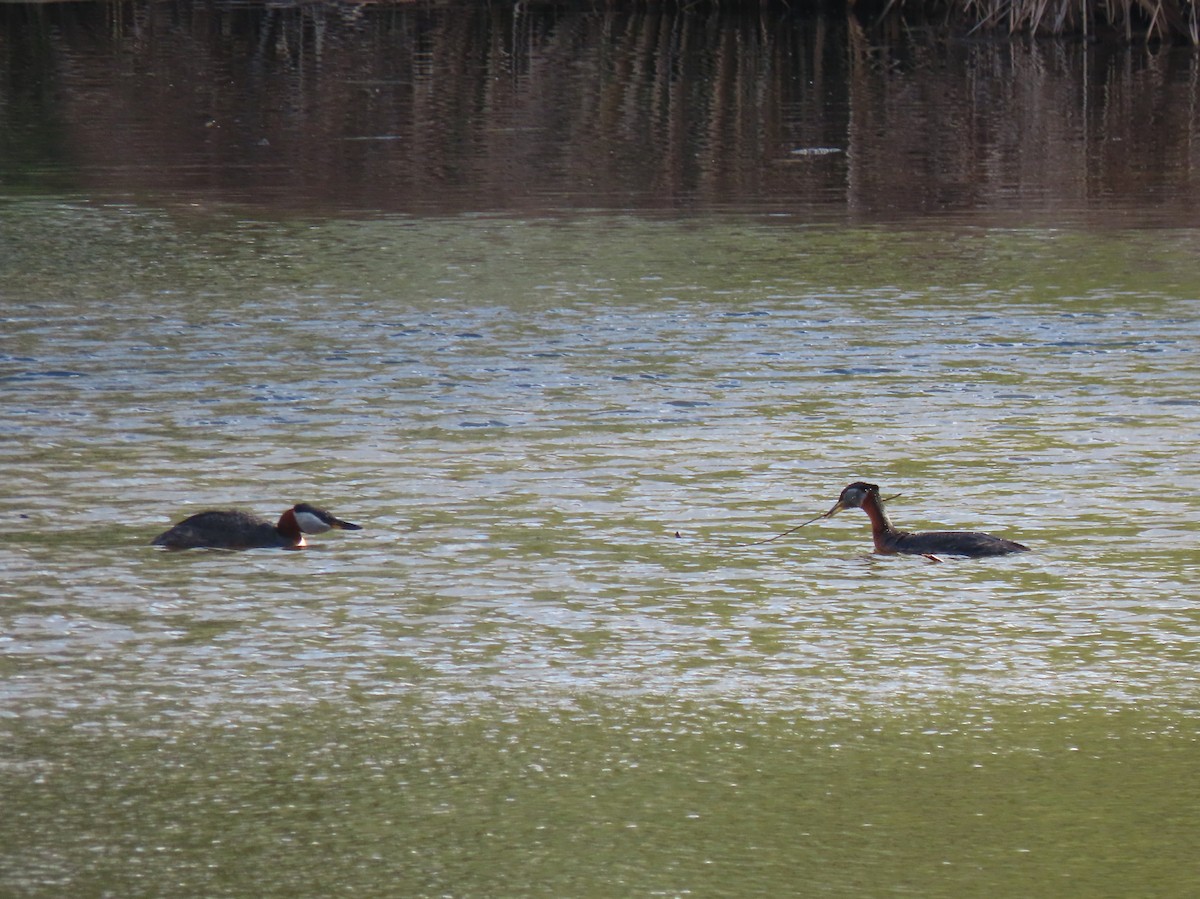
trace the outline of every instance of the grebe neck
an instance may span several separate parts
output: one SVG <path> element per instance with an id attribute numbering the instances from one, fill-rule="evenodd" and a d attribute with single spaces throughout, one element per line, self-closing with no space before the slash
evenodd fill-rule
<path id="1" fill-rule="evenodd" d="M 896 532 L 884 509 L 883 502 L 876 493 L 871 492 L 863 499 L 862 508 L 869 518 L 872 526 L 872 534 L 877 552 L 891 551 L 887 548 L 886 539 Z"/>
<path id="2" fill-rule="evenodd" d="M 301 529 L 294 513 L 293 509 L 287 509 L 280 517 L 276 526 L 277 531 L 294 546 L 303 546 L 305 543 Z"/>

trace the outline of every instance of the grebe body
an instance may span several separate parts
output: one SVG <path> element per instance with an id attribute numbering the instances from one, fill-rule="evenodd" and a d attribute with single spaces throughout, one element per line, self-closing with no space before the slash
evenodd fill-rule
<path id="1" fill-rule="evenodd" d="M 326 511 L 306 503 L 300 503 L 285 511 L 276 523 L 248 513 L 236 510 L 214 510 L 197 513 L 180 522 L 154 539 L 151 544 L 171 549 L 208 548 L 239 550 L 257 548 L 298 548 L 306 545 L 305 536 L 323 533 L 333 529 L 360 530 L 361 526 L 338 518 Z"/>
<path id="2" fill-rule="evenodd" d="M 845 488 L 833 508 L 821 517 L 828 518 L 845 509 L 861 508 L 870 518 L 875 551 L 880 554 L 911 554 L 932 557 L 939 555 L 954 555 L 972 557 L 995 556 L 1028 551 L 1028 547 L 1013 541 L 980 532 L 950 531 L 910 532 L 897 529 L 887 516 L 877 485 L 856 481 Z"/>

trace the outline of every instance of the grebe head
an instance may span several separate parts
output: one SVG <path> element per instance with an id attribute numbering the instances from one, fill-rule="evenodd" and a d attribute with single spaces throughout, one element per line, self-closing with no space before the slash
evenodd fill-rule
<path id="1" fill-rule="evenodd" d="M 855 482 L 844 488 L 834 506 L 821 517 L 828 518 L 843 510 L 861 508 L 869 496 L 874 495 L 878 500 L 879 489 L 878 485 L 862 482 Z"/>
<path id="2" fill-rule="evenodd" d="M 353 530 L 361 530 L 361 526 L 338 518 L 326 511 L 307 503 L 301 503 L 294 506 L 290 511 L 302 533 L 312 535 L 324 533 L 332 529 Z"/>

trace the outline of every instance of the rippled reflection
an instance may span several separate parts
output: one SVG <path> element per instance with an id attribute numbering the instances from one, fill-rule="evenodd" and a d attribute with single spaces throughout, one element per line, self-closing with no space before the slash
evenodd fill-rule
<path id="1" fill-rule="evenodd" d="M 6 3 L 0 6 L 0 70 L 10 74 L 0 111 L 0 179 L 19 190 L 181 204 L 235 203 L 259 209 L 434 214 L 600 209 L 691 215 L 716 210 L 772 211 L 810 221 L 919 221 L 930 215 L 977 214 L 977 221 L 1127 223 L 1194 224 L 1197 60 L 1189 49 L 1087 42 L 1004 41 L 954 35 L 952 26 L 880 28 L 877 16 L 851 4 L 850 14 L 816 4 L 644 6 L 529 3 L 503 7 L 474 3 L 264 4 L 112 1 L 92 4 Z"/>

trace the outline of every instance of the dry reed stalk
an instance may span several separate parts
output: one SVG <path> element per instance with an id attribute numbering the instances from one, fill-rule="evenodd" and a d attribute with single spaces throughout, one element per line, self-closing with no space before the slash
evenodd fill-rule
<path id="1" fill-rule="evenodd" d="M 956 9 L 973 22 L 972 32 L 1005 26 L 1009 33 L 1064 35 L 1075 33 L 1089 38 L 1097 36 L 1097 31 L 1123 32 L 1126 41 L 1134 40 L 1136 34 L 1142 34 L 1147 41 L 1186 41 L 1200 46 L 1200 0 L 936 0 L 931 4 L 915 0 L 886 0 L 884 14 L 907 7 L 928 10 L 931 5 L 952 13 Z"/>

